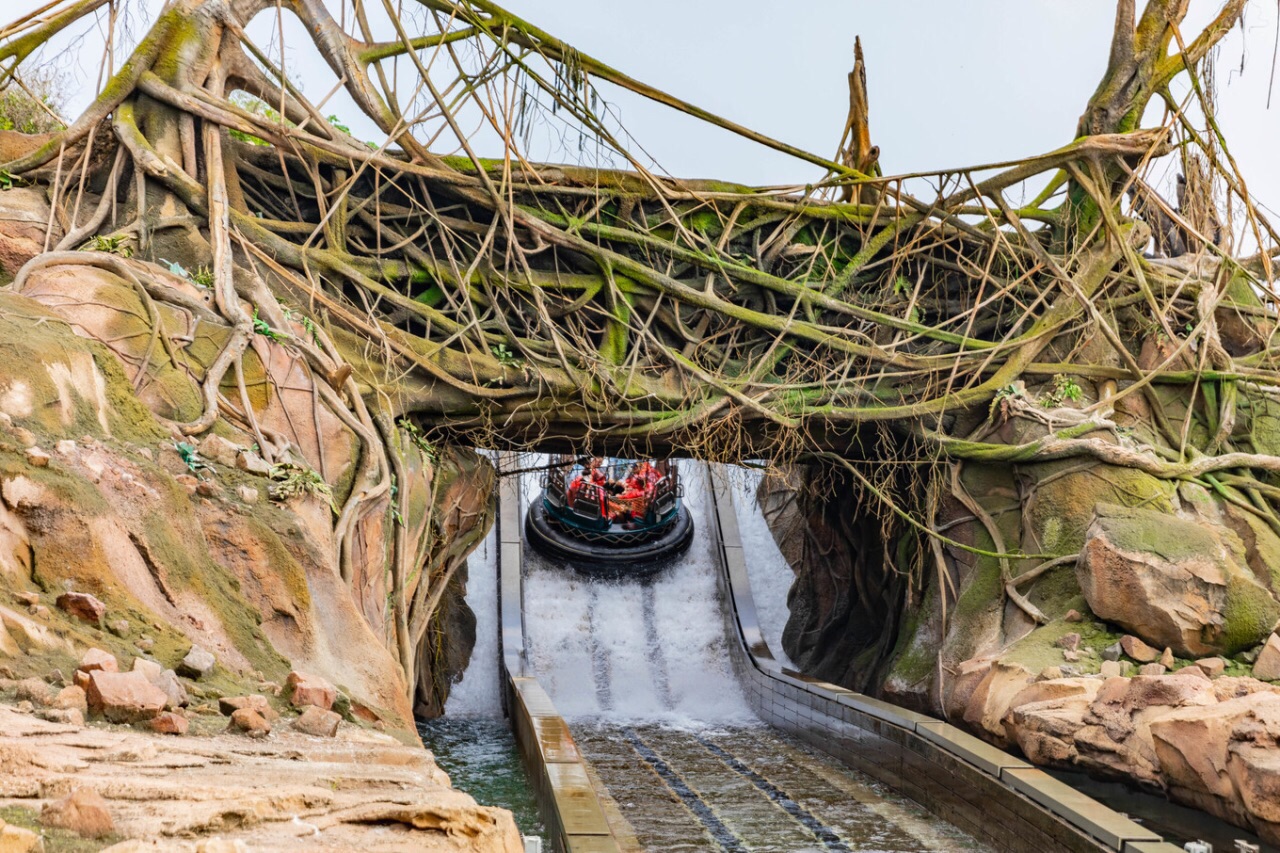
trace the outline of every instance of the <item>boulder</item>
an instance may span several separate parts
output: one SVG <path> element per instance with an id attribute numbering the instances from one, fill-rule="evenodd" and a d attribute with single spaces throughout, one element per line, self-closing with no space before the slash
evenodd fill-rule
<path id="1" fill-rule="evenodd" d="M 95 625 L 99 625 L 106 612 L 105 604 L 92 595 L 86 593 L 68 592 L 57 597 L 55 603 L 58 608 L 85 622 Z"/>
<path id="2" fill-rule="evenodd" d="M 44 468 L 48 466 L 51 458 L 47 452 L 37 447 L 30 447 L 25 450 L 25 457 L 28 464 L 38 468 Z"/>
<path id="3" fill-rule="evenodd" d="M 199 680 L 211 673 L 216 664 L 216 659 L 213 654 L 205 650 L 198 645 L 194 645 L 176 668 L 177 674 L 195 680 Z"/>
<path id="4" fill-rule="evenodd" d="M 90 648 L 85 653 L 78 667 L 79 671 L 88 672 L 99 671 L 115 673 L 119 671 L 118 662 L 114 655 L 97 648 Z"/>
<path id="5" fill-rule="evenodd" d="M 1253 667 L 1253 674 L 1255 678 L 1269 681 L 1280 680 L 1280 634 L 1273 633 L 1269 637 L 1259 653 Z"/>
<path id="6" fill-rule="evenodd" d="M 160 734 L 182 735 L 187 732 L 189 723 L 186 718 L 178 714 L 170 712 L 164 712 L 152 719 L 148 725 L 153 732 Z"/>
<path id="7" fill-rule="evenodd" d="M 1117 624 L 1148 642 L 1187 657 L 1234 653 L 1258 644 L 1280 620 L 1280 604 L 1246 567 L 1244 548 L 1238 536 L 1229 529 L 1152 510 L 1099 503 L 1076 566 L 1077 578 L 1090 608 L 1100 619 Z"/>
<path id="8" fill-rule="evenodd" d="M 60 709 L 56 708 L 46 708 L 36 712 L 38 718 L 50 722 L 80 727 L 85 724 L 85 713 L 77 708 Z M 0 848 L 0 853 L 3 853 L 3 848 Z"/>
<path id="9" fill-rule="evenodd" d="M 1144 642 L 1137 637 L 1130 635 L 1124 635 L 1120 641 L 1121 649 L 1129 658 L 1140 663 L 1151 663 L 1156 661 L 1160 655 L 1160 651 Z"/>
<path id="10" fill-rule="evenodd" d="M 264 737 L 271 732 L 271 723 L 258 713 L 250 708 L 242 708 L 233 712 L 227 728 L 228 732 L 239 732 L 251 737 Z"/>
<path id="11" fill-rule="evenodd" d="M 1104 678 L 1113 678 L 1122 676 L 1122 667 L 1119 661 L 1111 660 L 1105 660 L 1101 663 L 1100 672 Z"/>
<path id="12" fill-rule="evenodd" d="M 46 849 L 40 836 L 29 830 L 20 827 L 9 825 L 0 819 L 0 853 L 43 853 Z"/>
<path id="13" fill-rule="evenodd" d="M 133 662 L 132 671 L 141 673 L 149 681 L 153 683 L 158 679 L 163 671 L 163 667 L 157 662 L 140 657 L 136 657 Z"/>
<path id="14" fill-rule="evenodd" d="M 83 688 L 72 685 L 64 688 L 56 694 L 48 704 L 50 708 L 68 710 L 78 710 L 82 715 L 88 712 L 86 692 Z"/>
<path id="15" fill-rule="evenodd" d="M 1210 678 L 1216 678 L 1224 673 L 1226 665 L 1224 660 L 1219 657 L 1211 657 L 1201 659 L 1196 661 L 1196 666 L 1203 670 Z"/>
<path id="16" fill-rule="evenodd" d="M 209 460 L 228 467 L 234 467 L 237 463 L 237 457 L 241 450 L 237 445 L 218 435 L 211 433 L 199 443 L 198 450 L 200 455 Z"/>
<path id="17" fill-rule="evenodd" d="M 154 718 L 164 709 L 169 697 L 161 690 L 149 682 L 140 672 L 114 673 L 96 671 L 90 673 L 86 696 L 89 709 L 112 722 L 123 723 L 137 722 Z"/>
<path id="18" fill-rule="evenodd" d="M 240 452 L 237 456 L 236 463 L 237 467 L 251 474 L 265 477 L 270 475 L 272 466 L 255 453 L 246 450 Z"/>
<path id="19" fill-rule="evenodd" d="M 1166 674 L 1166 667 L 1159 663 L 1148 663 L 1140 666 L 1138 670 L 1138 674 L 1144 676 L 1158 676 Z"/>
<path id="20" fill-rule="evenodd" d="M 1055 647 L 1071 651 L 1078 651 L 1082 640 L 1080 633 L 1073 632 L 1063 635 L 1054 642 Z"/>
<path id="21" fill-rule="evenodd" d="M 330 711 L 336 698 L 336 687 L 319 677 L 296 671 L 292 671 L 288 676 L 286 683 L 287 687 L 290 691 L 290 702 L 295 707 L 313 706 Z"/>
<path id="22" fill-rule="evenodd" d="M 270 706 L 269 701 L 263 696 L 257 694 L 237 697 L 223 697 L 218 700 L 220 712 L 226 716 L 232 716 L 236 710 L 247 709 L 253 710 L 269 722 L 279 719 L 279 714 Z"/>
<path id="23" fill-rule="evenodd" d="M 305 707 L 302 713 L 292 724 L 293 729 L 302 733 L 319 737 L 335 737 L 342 717 L 334 712 L 324 710 L 313 705 Z"/>
<path id="24" fill-rule="evenodd" d="M 187 692 L 174 670 L 164 670 L 155 679 L 150 679 L 152 684 L 166 694 L 167 701 L 165 706 L 167 710 L 174 710 L 188 705 L 190 700 Z"/>
<path id="25" fill-rule="evenodd" d="M 64 829 L 74 832 L 84 838 L 99 838 L 112 834 L 116 828 L 106 802 L 92 789 L 82 787 L 75 789 L 65 797 L 48 803 L 44 807 L 40 816 L 40 822 L 47 827 Z"/>
<path id="26" fill-rule="evenodd" d="M 1173 668 L 1175 664 L 1175 658 L 1171 649 L 1166 647 L 1159 660 L 1159 662 L 1167 671 Z"/>

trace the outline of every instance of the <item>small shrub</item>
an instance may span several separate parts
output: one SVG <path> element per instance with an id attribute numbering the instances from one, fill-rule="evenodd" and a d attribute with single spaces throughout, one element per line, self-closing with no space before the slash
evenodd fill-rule
<path id="1" fill-rule="evenodd" d="M 268 488 L 269 497 L 274 501 L 283 502 L 299 496 L 314 495 L 323 498 L 336 515 L 338 511 L 334 503 L 332 489 L 319 473 L 311 468 L 289 462 L 283 462 L 273 466 L 270 472 L 270 478 L 274 481 Z"/>

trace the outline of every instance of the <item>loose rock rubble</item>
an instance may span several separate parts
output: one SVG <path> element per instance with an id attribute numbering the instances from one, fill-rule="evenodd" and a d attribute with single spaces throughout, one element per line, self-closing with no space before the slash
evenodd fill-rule
<path id="1" fill-rule="evenodd" d="M 162 737 L 127 727 L 80 727 L 45 722 L 0 703 L 0 754 L 6 756 L 1 783 L 7 803 L 30 811 L 33 826 L 107 839 L 111 852 L 160 851 L 167 853 L 222 853 L 226 851 L 390 851 L 518 853 L 524 849 L 509 811 L 480 807 L 466 794 L 453 790 L 426 750 L 402 745 L 388 736 L 343 725 L 334 737 L 316 738 L 283 727 L 264 740 L 247 740 L 241 735 Z M 0 822 L 0 850 L 37 851 L 38 833 Z M 313 707 L 307 714 L 332 714 Z"/>

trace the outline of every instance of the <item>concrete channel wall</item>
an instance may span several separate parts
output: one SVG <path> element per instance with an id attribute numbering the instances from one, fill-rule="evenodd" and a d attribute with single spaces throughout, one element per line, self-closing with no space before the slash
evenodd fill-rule
<path id="1" fill-rule="evenodd" d="M 999 850 L 1041 853 L 1048 851 L 1116 851 L 1120 853 L 1181 853 L 1151 831 L 1022 761 L 944 722 L 787 670 L 773 657 L 761 631 L 751 591 L 730 487 L 721 468 L 710 466 L 717 524 L 711 534 L 718 536 L 727 632 L 735 671 L 754 710 L 764 721 L 909 796 L 933 813 Z"/>
<path id="2" fill-rule="evenodd" d="M 517 476 L 500 479 L 498 520 L 500 637 L 504 702 L 521 756 L 536 794 L 547 835 L 557 853 L 618 853 L 619 849 L 584 762 L 563 719 L 557 713 L 549 696 L 537 681 L 527 663 L 522 602 L 522 546 L 520 485 Z"/>

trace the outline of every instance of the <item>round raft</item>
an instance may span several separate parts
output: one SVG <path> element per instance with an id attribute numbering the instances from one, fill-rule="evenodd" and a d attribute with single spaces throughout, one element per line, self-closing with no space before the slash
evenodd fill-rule
<path id="1" fill-rule="evenodd" d="M 556 458 L 542 481 L 543 490 L 527 511 L 525 530 L 529 543 L 541 553 L 586 573 L 609 576 L 631 576 L 651 574 L 688 548 L 694 532 L 693 520 L 683 504 L 678 469 L 674 462 L 616 461 L 606 464 L 599 460 L 587 460 L 581 466 L 575 458 Z"/>

